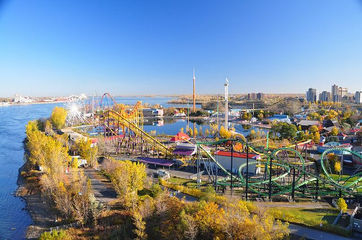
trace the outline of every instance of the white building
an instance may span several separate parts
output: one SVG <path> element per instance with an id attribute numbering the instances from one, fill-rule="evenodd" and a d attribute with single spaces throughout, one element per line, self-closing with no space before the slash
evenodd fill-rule
<path id="1" fill-rule="evenodd" d="M 16 94 L 14 98 L 14 102 L 17 103 L 30 103 L 34 101 L 32 99 L 28 97 L 24 97 L 20 95 Z"/>

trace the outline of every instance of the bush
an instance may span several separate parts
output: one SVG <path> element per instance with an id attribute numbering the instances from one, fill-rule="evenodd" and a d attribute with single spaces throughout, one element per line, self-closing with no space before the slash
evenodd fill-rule
<path id="1" fill-rule="evenodd" d="M 39 239 L 40 240 L 71 240 L 71 238 L 68 233 L 64 230 L 53 230 L 50 232 L 46 232 L 42 233 Z"/>
<path id="2" fill-rule="evenodd" d="M 159 195 L 162 191 L 162 189 L 160 185 L 158 184 L 153 184 L 151 187 L 150 192 L 151 190 L 152 197 L 154 197 L 154 198 L 158 196 L 159 196 Z"/>

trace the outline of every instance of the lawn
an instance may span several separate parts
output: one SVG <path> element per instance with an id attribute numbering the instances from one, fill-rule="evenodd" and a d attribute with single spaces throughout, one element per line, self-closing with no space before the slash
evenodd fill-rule
<path id="1" fill-rule="evenodd" d="M 298 224 L 334 233 L 345 236 L 349 236 L 351 233 L 340 226 L 332 225 L 333 222 L 339 213 L 338 209 L 328 208 L 317 208 L 313 209 L 299 208 L 279 207 L 275 207 L 268 210 L 275 218 L 292 223 Z"/>

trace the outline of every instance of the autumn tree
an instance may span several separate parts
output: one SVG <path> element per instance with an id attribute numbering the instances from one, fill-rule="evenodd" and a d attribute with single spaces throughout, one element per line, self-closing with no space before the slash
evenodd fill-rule
<path id="1" fill-rule="evenodd" d="M 313 142 L 317 144 L 320 142 L 320 133 L 319 132 L 315 132 L 312 137 Z"/>
<path id="2" fill-rule="evenodd" d="M 111 172 L 111 180 L 124 205 L 127 207 L 134 207 L 138 199 L 138 191 L 143 190 L 144 184 L 146 177 L 145 164 L 128 161 L 123 161 L 115 162 L 116 166 Z"/>
<path id="3" fill-rule="evenodd" d="M 136 235 L 136 236 L 135 240 L 146 240 L 147 238 L 147 234 L 145 231 L 146 227 L 146 223 L 143 219 L 142 216 L 139 211 L 135 210 L 134 210 L 132 214 L 133 222 L 135 226 L 134 232 Z"/>
<path id="4" fill-rule="evenodd" d="M 337 201 L 337 206 L 341 213 L 345 213 L 347 210 L 347 205 L 344 199 L 343 198 L 339 198 Z"/>
<path id="5" fill-rule="evenodd" d="M 319 130 L 317 126 L 315 125 L 314 125 L 309 128 L 310 132 L 314 133 L 319 132 Z"/>
<path id="6" fill-rule="evenodd" d="M 93 145 L 91 139 L 82 138 L 78 140 L 76 144 L 76 148 L 79 153 L 80 156 L 88 162 L 91 167 L 96 167 L 97 165 L 97 161 L 98 147 L 95 145 Z"/>
<path id="7" fill-rule="evenodd" d="M 332 126 L 331 133 L 332 136 L 337 136 L 339 132 L 339 129 L 338 128 L 334 126 L 333 128 Z"/>
<path id="8" fill-rule="evenodd" d="M 242 115 L 242 119 L 245 120 L 250 121 L 252 117 L 252 114 L 250 112 L 246 112 L 246 110 Z"/>
<path id="9" fill-rule="evenodd" d="M 55 107 L 53 110 L 50 118 L 51 122 L 56 129 L 60 129 L 64 127 L 65 125 L 67 115 L 67 111 L 64 108 L 60 107 Z"/>
<path id="10" fill-rule="evenodd" d="M 219 135 L 220 133 L 220 137 L 227 139 L 231 138 L 232 135 L 231 132 L 225 129 L 224 126 L 221 126 L 220 128 Z"/>

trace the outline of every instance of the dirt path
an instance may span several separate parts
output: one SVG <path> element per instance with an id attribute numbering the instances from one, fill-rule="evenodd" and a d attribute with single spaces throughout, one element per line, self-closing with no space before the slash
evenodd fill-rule
<path id="1" fill-rule="evenodd" d="M 117 194 L 113 187 L 112 183 L 104 176 L 100 174 L 98 170 L 92 169 L 85 169 L 84 172 L 85 174 L 91 181 L 92 186 L 95 198 L 99 201 L 103 203 L 107 204 L 117 199 Z"/>

